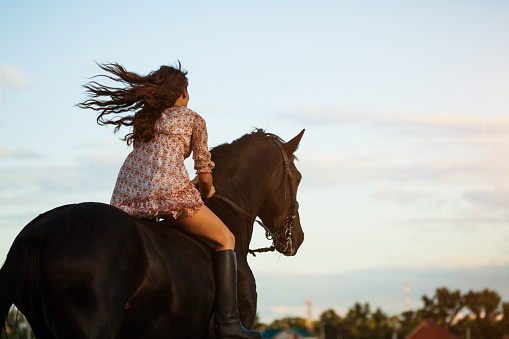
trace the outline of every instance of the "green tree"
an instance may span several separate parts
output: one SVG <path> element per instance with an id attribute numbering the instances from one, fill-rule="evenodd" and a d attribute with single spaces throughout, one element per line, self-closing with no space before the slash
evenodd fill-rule
<path id="1" fill-rule="evenodd" d="M 286 317 L 286 318 L 274 320 L 268 327 L 268 328 L 275 329 L 279 329 L 294 328 L 306 330 L 306 319 L 299 317 Z"/>
<path id="2" fill-rule="evenodd" d="M 503 334 L 509 334 L 509 304 L 508 302 L 504 302 L 502 305 L 503 315 L 504 315 L 501 321 L 500 322 L 500 329 Z"/>
<path id="3" fill-rule="evenodd" d="M 402 313 L 398 323 L 400 328 L 398 332 L 400 337 L 404 337 L 411 333 L 412 330 L 414 329 L 423 321 L 422 310 L 412 311 L 414 310 L 410 310 Z"/>
<path id="4" fill-rule="evenodd" d="M 487 338 L 495 338 L 500 336 L 503 332 L 502 323 L 496 318 L 502 314 L 503 308 L 500 295 L 496 291 L 485 289 L 480 292 L 469 291 L 465 296 L 465 306 L 472 312 L 474 319 L 471 325 L 472 334 L 474 337 Z"/>
<path id="5" fill-rule="evenodd" d="M 371 312 L 369 303 L 361 304 L 357 302 L 354 306 L 349 309 L 345 318 L 345 328 L 346 332 L 349 332 L 351 337 L 361 339 L 367 338 L 371 338 L 372 332 L 371 334 L 369 323 Z"/>
<path id="6" fill-rule="evenodd" d="M 342 319 L 333 309 L 329 309 L 325 311 L 320 315 L 320 322 L 326 324 L 336 326 L 340 324 Z"/>
<path id="7" fill-rule="evenodd" d="M 373 331 L 372 338 L 378 339 L 385 338 L 390 338 L 392 331 L 389 317 L 378 307 L 375 312 L 371 314 L 371 318 L 374 325 Z"/>
<path id="8" fill-rule="evenodd" d="M 258 313 L 256 313 L 254 321 L 252 326 L 252 330 L 257 331 L 262 331 L 266 326 L 267 325 L 261 322 L 260 323 L 260 319 Z"/>
<path id="9" fill-rule="evenodd" d="M 338 315 L 336 313 L 332 308 L 323 312 L 320 316 L 320 326 L 322 331 L 324 331 L 324 335 L 325 339 L 335 339 L 341 337 L 343 333 L 342 322 L 342 318 Z"/>
<path id="10" fill-rule="evenodd" d="M 503 302 L 499 294 L 492 290 L 486 289 L 479 292 L 470 291 L 466 294 L 462 295 L 459 290 L 450 290 L 445 287 L 437 288 L 433 296 L 429 297 L 425 295 L 422 299 L 424 304 L 422 309 L 403 312 L 400 316 L 394 316 L 390 317 L 379 307 L 373 313 L 368 302 L 362 304 L 357 302 L 350 308 L 343 319 L 332 309 L 325 310 L 320 316 L 319 322 L 314 323 L 315 332 L 324 331 L 324 339 L 390 339 L 395 329 L 397 330 L 398 338 L 404 338 L 426 319 L 431 318 L 439 325 L 446 327 L 460 338 L 465 338 L 468 330 L 472 339 L 500 338 L 509 333 L 509 303 Z M 306 321 L 302 318 L 285 318 L 273 322 L 268 328 L 306 328 Z M 461 317 L 466 309 L 472 313 Z"/>
<path id="11" fill-rule="evenodd" d="M 439 325 L 443 325 L 450 326 L 458 314 L 465 304 L 465 300 L 459 290 L 450 291 L 445 287 L 436 289 L 434 296 L 429 298 L 425 295 L 421 297 L 424 304 L 422 311 L 423 319 L 431 318 Z"/>

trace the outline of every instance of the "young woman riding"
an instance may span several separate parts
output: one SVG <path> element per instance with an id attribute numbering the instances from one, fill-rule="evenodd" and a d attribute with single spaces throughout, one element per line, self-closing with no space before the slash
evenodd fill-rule
<path id="1" fill-rule="evenodd" d="M 123 126 L 133 127 L 123 140 L 129 145 L 133 144 L 133 149 L 126 159 L 120 170 L 110 203 L 137 218 L 168 218 L 181 229 L 201 239 L 215 250 L 214 265 L 216 296 L 216 338 L 261 338 L 260 333 L 246 330 L 240 323 L 237 306 L 237 297 L 235 239 L 227 227 L 203 202 L 215 193 L 212 174 L 214 166 L 207 146 L 208 138 L 205 121 L 201 116 L 187 107 L 189 99 L 187 73 L 180 67 L 162 66 L 156 71 L 144 76 L 129 72 L 121 65 L 114 63 L 98 65 L 109 75 L 99 75 L 123 84 L 119 88 L 102 85 L 95 81 L 84 85 L 90 98 L 77 106 L 84 108 L 90 108 L 99 112 L 97 122 L 101 125 L 115 125 L 115 133 Z M 191 181 L 183 161 L 192 153 L 197 177 Z"/>

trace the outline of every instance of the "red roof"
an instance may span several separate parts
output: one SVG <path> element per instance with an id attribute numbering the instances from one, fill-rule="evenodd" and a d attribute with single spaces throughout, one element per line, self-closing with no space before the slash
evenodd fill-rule
<path id="1" fill-rule="evenodd" d="M 438 325 L 432 320 L 428 319 L 429 320 L 424 321 L 409 334 L 405 339 L 431 339 L 429 338 L 438 339 L 459 339 L 457 337 L 444 328 Z"/>

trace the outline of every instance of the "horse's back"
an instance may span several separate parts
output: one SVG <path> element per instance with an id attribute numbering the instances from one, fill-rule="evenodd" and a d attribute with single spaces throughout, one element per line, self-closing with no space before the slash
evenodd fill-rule
<path id="1" fill-rule="evenodd" d="M 135 338 L 151 333 L 150 337 L 156 337 L 161 333 L 175 333 L 175 338 L 199 337 L 198 331 L 206 331 L 213 304 L 213 284 L 210 253 L 203 244 L 167 224 L 134 218 L 117 208 L 109 205 L 97 203 L 84 203 L 59 207 L 36 218 L 18 235 L 18 245 L 32 246 L 38 262 L 36 301 L 27 298 L 19 303 L 35 318 L 43 314 L 49 329 L 58 338 L 98 338 L 107 333 L 111 333 L 112 337 Z M 34 302 L 40 305 L 39 310 L 34 311 Z"/>
<path id="2" fill-rule="evenodd" d="M 117 332 L 122 319 L 123 305 L 129 296 L 130 291 L 135 288 L 137 279 L 141 280 L 141 270 L 137 268 L 143 265 L 143 253 L 140 246 L 135 244 L 137 239 L 134 223 L 120 211 L 105 204 L 91 203 L 64 206 L 51 212 L 35 225 L 41 234 L 41 246 L 39 254 L 39 291 L 47 325 L 58 338 L 71 337 L 77 338 L 82 337 L 98 338 L 102 333 Z"/>

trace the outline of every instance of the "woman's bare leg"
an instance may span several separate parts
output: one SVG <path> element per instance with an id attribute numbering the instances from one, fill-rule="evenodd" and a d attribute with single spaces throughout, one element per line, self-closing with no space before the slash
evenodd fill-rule
<path id="1" fill-rule="evenodd" d="M 189 233 L 201 239 L 211 246 L 215 251 L 230 250 L 234 250 L 235 244 L 235 240 L 234 236 L 227 227 L 207 206 L 203 205 L 201 209 L 191 217 L 186 214 L 182 213 L 176 221 L 177 225 L 184 231 Z"/>
<path id="2" fill-rule="evenodd" d="M 182 215 L 176 220 L 176 224 L 183 230 L 203 240 L 211 246 L 216 252 L 214 256 L 214 271 L 216 290 L 216 338 L 243 338 L 262 339 L 261 333 L 246 330 L 242 325 L 239 318 L 237 302 L 237 271 L 236 254 L 234 250 L 235 243 L 235 239 L 233 235 L 227 227 L 209 208 L 204 205 L 201 209 L 191 217 L 187 215 Z"/>

